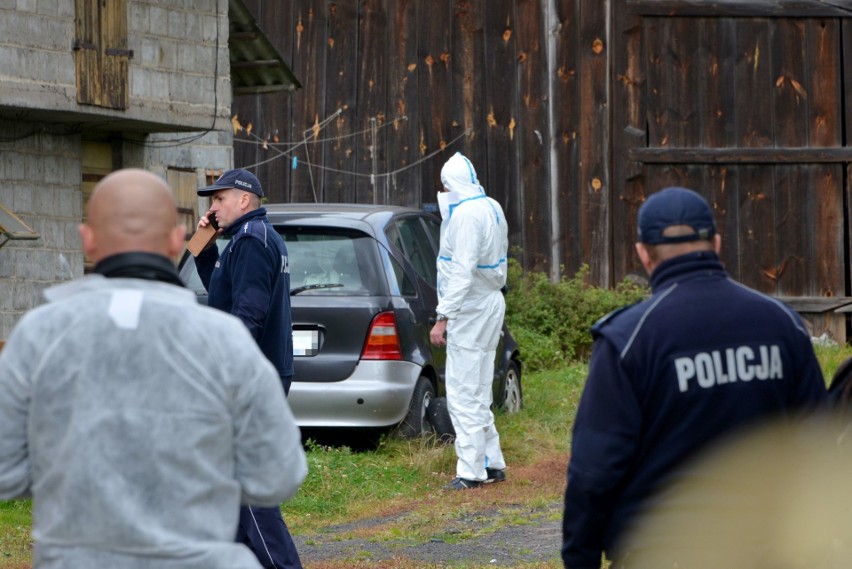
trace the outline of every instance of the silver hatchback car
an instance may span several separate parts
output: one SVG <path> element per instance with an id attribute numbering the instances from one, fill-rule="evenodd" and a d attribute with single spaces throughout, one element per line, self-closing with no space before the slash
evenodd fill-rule
<path id="1" fill-rule="evenodd" d="M 283 204 L 266 206 L 269 220 L 285 241 L 289 254 L 295 371 L 288 402 L 300 427 L 378 428 L 399 426 L 399 433 L 409 438 L 436 431 L 441 435 L 452 434 L 446 411 L 444 382 L 445 350 L 431 345 L 428 338 L 437 306 L 436 273 L 440 219 L 428 211 L 392 206 L 333 204 Z M 495 405 L 513 414 L 522 407 L 521 365 L 518 347 L 504 325 L 495 365 L 493 391 Z M 179 269 L 184 282 L 206 303 L 206 293 L 196 273 L 192 256 L 186 254 Z"/>

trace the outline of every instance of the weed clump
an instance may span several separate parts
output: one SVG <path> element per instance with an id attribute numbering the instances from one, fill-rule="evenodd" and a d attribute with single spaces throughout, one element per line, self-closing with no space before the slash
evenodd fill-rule
<path id="1" fill-rule="evenodd" d="M 590 354 L 592 343 L 590 328 L 599 319 L 614 310 L 645 298 L 650 291 L 647 287 L 626 279 L 612 289 L 593 286 L 587 283 L 589 268 L 586 264 L 571 278 L 564 277 L 554 284 L 543 272 L 524 272 L 516 260 L 509 259 L 507 310 L 506 318 L 508 326 L 520 347 L 521 358 L 526 371 L 535 371 L 564 367 L 570 363 L 587 360 Z"/>

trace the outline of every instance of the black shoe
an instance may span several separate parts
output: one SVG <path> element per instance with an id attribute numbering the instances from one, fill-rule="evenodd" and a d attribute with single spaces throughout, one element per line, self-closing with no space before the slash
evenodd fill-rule
<path id="1" fill-rule="evenodd" d="M 487 478 L 484 483 L 493 483 L 502 482 L 506 480 L 506 475 L 504 469 L 494 469 L 486 468 Z"/>
<path id="2" fill-rule="evenodd" d="M 463 490 L 477 488 L 482 485 L 481 481 L 465 479 L 464 478 L 456 477 L 449 483 L 442 488 L 445 490 Z"/>

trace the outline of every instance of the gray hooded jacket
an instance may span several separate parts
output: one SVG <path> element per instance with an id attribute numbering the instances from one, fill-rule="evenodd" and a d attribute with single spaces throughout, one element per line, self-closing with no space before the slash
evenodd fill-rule
<path id="1" fill-rule="evenodd" d="M 234 542 L 240 503 L 273 507 L 295 494 L 307 471 L 300 436 L 276 372 L 238 318 L 197 304 L 191 292 L 159 282 L 94 275 L 47 290 L 48 303 L 28 313 L 14 330 L 0 356 L 0 499 L 33 496 L 34 568 L 257 568 L 260 564 L 247 548 Z"/>

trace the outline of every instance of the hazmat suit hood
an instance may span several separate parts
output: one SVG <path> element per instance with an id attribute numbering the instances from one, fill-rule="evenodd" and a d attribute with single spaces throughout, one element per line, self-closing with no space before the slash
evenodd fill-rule
<path id="1" fill-rule="evenodd" d="M 438 193 L 437 197 L 442 218 L 446 221 L 450 217 L 455 206 L 462 201 L 474 197 L 484 196 L 485 192 L 479 183 L 475 170 L 471 162 L 462 154 L 457 152 L 446 162 L 441 171 L 441 182 L 448 191 Z"/>

